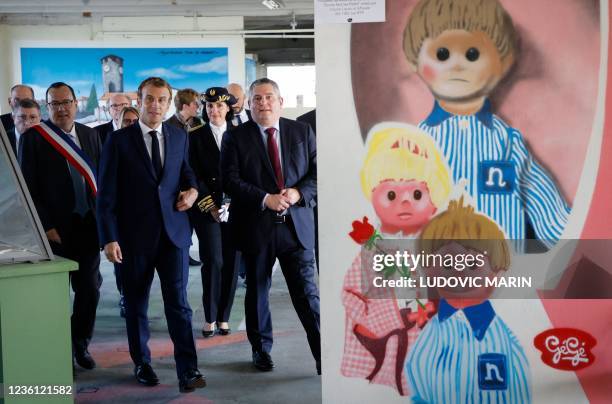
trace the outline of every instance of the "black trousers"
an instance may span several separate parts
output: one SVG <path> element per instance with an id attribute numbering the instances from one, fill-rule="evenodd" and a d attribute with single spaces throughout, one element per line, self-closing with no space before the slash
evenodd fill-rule
<path id="1" fill-rule="evenodd" d="M 150 335 L 147 312 L 150 290 L 156 268 L 159 278 L 169 334 L 174 345 L 174 353 L 177 374 L 179 378 L 188 370 L 197 368 L 197 357 L 191 324 L 192 312 L 187 299 L 188 265 L 188 248 L 179 248 L 174 245 L 162 230 L 160 239 L 149 253 L 134 253 L 126 249 L 122 250 L 123 260 L 121 267 L 122 283 L 125 301 L 126 315 L 126 325 L 130 355 L 136 366 L 151 362 L 151 355 L 148 345 Z"/>
<path id="2" fill-rule="evenodd" d="M 100 260 L 100 251 L 97 232 L 96 220 L 91 210 L 83 217 L 74 213 L 69 224 L 57 229 L 61 239 L 61 244 L 50 242 L 53 253 L 59 256 L 76 261 L 78 265 L 78 270 L 70 272 L 70 281 L 74 293 L 73 312 L 71 318 L 72 342 L 81 349 L 87 348 L 92 337 L 95 323 L 96 311 L 100 295 L 99 289 L 102 283 L 102 278 L 99 270 Z"/>
<path id="3" fill-rule="evenodd" d="M 295 310 L 306 332 L 308 342 L 314 358 L 319 361 L 321 356 L 320 339 L 320 313 L 318 288 L 315 281 L 315 261 L 313 249 L 307 250 L 303 249 L 297 238 L 293 224 L 290 218 L 286 223 L 276 224 L 266 246 L 256 253 L 249 253 L 243 252 L 242 256 L 246 265 L 246 290 L 245 305 L 247 334 L 253 350 L 270 352 L 273 344 L 272 322 L 269 306 L 269 292 L 271 284 L 272 269 L 276 259 L 278 258 L 290 295 Z"/>
<path id="4" fill-rule="evenodd" d="M 196 232 L 199 242 L 199 250 L 201 265 L 201 275 L 203 292 L 202 299 L 206 322 L 228 322 L 233 304 L 241 258 L 234 245 L 229 224 L 212 222 L 198 214 L 193 219 Z"/>
<path id="5" fill-rule="evenodd" d="M 117 291 L 119 292 L 120 296 L 124 296 L 123 295 L 121 276 L 121 264 L 115 263 L 114 266 L 114 272 L 116 283 Z"/>

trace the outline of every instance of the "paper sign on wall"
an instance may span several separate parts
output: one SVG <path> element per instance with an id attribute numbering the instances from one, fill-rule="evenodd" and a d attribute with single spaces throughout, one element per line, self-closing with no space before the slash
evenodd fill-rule
<path id="1" fill-rule="evenodd" d="M 315 24 L 328 23 L 352 23 L 375 22 L 385 22 L 385 0 L 315 0 Z"/>

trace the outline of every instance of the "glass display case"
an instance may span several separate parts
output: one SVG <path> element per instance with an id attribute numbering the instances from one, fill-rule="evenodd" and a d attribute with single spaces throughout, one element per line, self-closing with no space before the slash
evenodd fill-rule
<path id="1" fill-rule="evenodd" d="M 5 128 L 0 122 L 0 264 L 9 264 L 23 262 L 34 262 L 53 259 L 52 252 L 28 191 L 20 170 Z"/>

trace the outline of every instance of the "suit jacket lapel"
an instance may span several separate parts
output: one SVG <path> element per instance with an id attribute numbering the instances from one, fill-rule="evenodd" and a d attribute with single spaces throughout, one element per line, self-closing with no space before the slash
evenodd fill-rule
<path id="1" fill-rule="evenodd" d="M 168 161 L 168 157 L 171 151 L 170 149 L 175 143 L 171 141 L 171 137 L 169 131 L 169 125 L 166 123 L 162 123 L 162 131 L 164 142 L 164 159 L 162 167 L 162 178 L 163 180 Z M 161 178 L 160 181 L 161 183 Z"/>
<path id="2" fill-rule="evenodd" d="M 82 132 L 79 128 L 76 122 L 74 123 L 75 127 L 75 132 L 79 141 L 82 151 L 90 157 L 91 160 L 92 156 L 89 140 L 88 138 L 84 136 Z"/>
<path id="3" fill-rule="evenodd" d="M 131 137 L 139 154 L 143 160 L 143 162 L 148 171 L 153 178 L 157 179 L 157 178 L 154 172 L 151 159 L 145 145 L 143 135 L 138 122 L 131 126 L 131 130 L 127 135 Z"/>
<path id="4" fill-rule="evenodd" d="M 269 158 L 267 151 L 267 146 L 264 142 L 258 125 L 253 121 L 248 121 L 250 128 L 250 133 L 251 139 L 264 162 L 264 164 L 269 174 L 275 183 L 275 176 L 274 171 Z"/>
<path id="5" fill-rule="evenodd" d="M 291 155 L 291 149 L 292 147 L 291 138 L 286 127 L 285 123 L 281 117 L 279 124 L 280 136 L 280 143 L 282 159 L 281 165 L 283 174 L 283 178 L 285 182 L 285 186 L 288 182 L 289 167 Z"/>

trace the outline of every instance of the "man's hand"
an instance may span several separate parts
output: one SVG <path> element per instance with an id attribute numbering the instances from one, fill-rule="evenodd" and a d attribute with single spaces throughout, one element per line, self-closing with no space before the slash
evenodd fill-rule
<path id="1" fill-rule="evenodd" d="M 292 205 L 296 204 L 301 198 L 301 195 L 299 191 L 295 188 L 288 188 L 281 190 L 281 195 L 285 196 L 289 199 L 289 203 Z"/>
<path id="2" fill-rule="evenodd" d="M 61 239 L 56 229 L 55 228 L 49 229 L 51 230 L 46 231 L 46 235 L 49 241 L 54 242 L 58 244 L 61 244 Z"/>
<path id="3" fill-rule="evenodd" d="M 193 204 L 197 198 L 199 192 L 194 188 L 190 188 L 189 190 L 183 191 L 179 193 L 177 202 L 176 207 L 178 211 L 185 211 L 189 209 Z"/>
<path id="4" fill-rule="evenodd" d="M 265 206 L 269 209 L 278 212 L 282 212 L 290 207 L 290 201 L 288 197 L 284 195 L 280 194 L 269 194 L 265 200 Z"/>
<path id="5" fill-rule="evenodd" d="M 113 263 L 122 263 L 122 253 L 119 244 L 115 241 L 107 243 L 104 247 L 104 252 L 108 260 Z"/>

